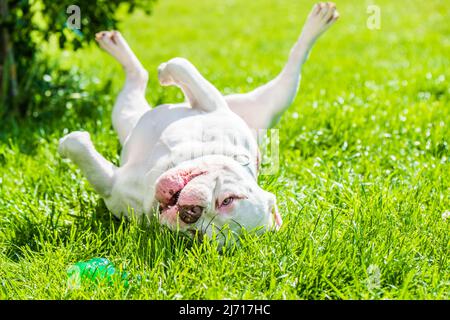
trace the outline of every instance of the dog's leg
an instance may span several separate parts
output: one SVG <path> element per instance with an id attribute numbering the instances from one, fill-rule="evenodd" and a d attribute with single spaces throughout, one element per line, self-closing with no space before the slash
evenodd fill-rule
<path id="1" fill-rule="evenodd" d="M 202 76 L 196 68 L 187 60 L 183 58 L 175 58 L 165 63 L 161 64 L 158 69 L 158 75 L 161 85 L 166 86 L 175 85 L 182 89 L 183 92 L 191 107 L 201 109 L 205 111 L 213 111 L 219 108 L 228 108 L 224 98 L 218 90 Z"/>
<path id="2" fill-rule="evenodd" d="M 231 110 L 241 116 L 251 128 L 267 128 L 276 122 L 284 111 L 290 106 L 294 99 L 298 89 L 300 78 L 301 68 L 306 60 L 313 45 L 319 36 L 324 32 L 337 20 L 339 16 L 333 3 L 328 2 L 316 4 L 309 15 L 301 34 L 297 42 L 292 49 L 287 63 L 281 72 L 275 79 L 247 94 L 237 94 L 224 97 Z"/>
<path id="3" fill-rule="evenodd" d="M 112 114 L 112 120 L 113 126 L 117 132 L 121 143 L 123 144 L 133 128 L 142 115 L 150 109 L 145 97 L 145 91 L 148 79 L 148 74 L 119 32 L 115 31 L 104 31 L 96 34 L 96 39 L 100 46 L 104 49 L 120 62 L 124 69 L 126 76 L 125 84 L 118 96 L 115 103 Z"/>
<path id="4" fill-rule="evenodd" d="M 110 195 L 113 183 L 114 173 L 117 168 L 96 151 L 87 132 L 76 131 L 71 133 L 60 139 L 58 151 L 63 158 L 68 158 L 77 165 L 94 188 L 101 196 L 106 197 Z"/>

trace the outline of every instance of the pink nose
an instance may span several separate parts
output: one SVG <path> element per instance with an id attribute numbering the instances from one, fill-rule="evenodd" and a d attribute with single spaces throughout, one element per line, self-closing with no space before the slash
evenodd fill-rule
<path id="1" fill-rule="evenodd" d="M 179 209 L 179 216 L 182 221 L 188 224 L 191 224 L 197 222 L 201 216 L 204 209 L 203 207 L 199 206 L 181 206 Z"/>

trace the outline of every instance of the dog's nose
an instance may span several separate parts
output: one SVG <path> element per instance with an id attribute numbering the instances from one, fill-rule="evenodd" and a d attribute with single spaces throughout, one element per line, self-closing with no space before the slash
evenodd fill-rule
<path id="1" fill-rule="evenodd" d="M 200 206 L 184 206 L 179 208 L 179 216 L 182 221 L 188 224 L 189 224 L 195 223 L 199 219 L 203 212 L 204 208 Z"/>

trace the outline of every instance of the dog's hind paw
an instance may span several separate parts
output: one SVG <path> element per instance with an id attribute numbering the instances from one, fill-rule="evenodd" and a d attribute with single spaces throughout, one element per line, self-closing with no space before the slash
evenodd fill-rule
<path id="1" fill-rule="evenodd" d="M 127 43 L 119 31 L 103 31 L 96 34 L 95 39 L 103 49 L 119 61 L 122 65 L 127 66 L 133 64 L 133 54 Z"/>
<path id="2" fill-rule="evenodd" d="M 161 85 L 164 86 L 168 86 L 173 84 L 173 80 L 172 77 L 171 77 L 167 67 L 167 63 L 162 63 L 158 68 L 158 79 Z"/>
<path id="3" fill-rule="evenodd" d="M 160 64 L 158 68 L 158 77 L 159 81 L 162 86 L 169 86 L 175 84 L 174 75 L 178 74 L 183 73 L 185 68 L 189 68 L 190 64 L 186 59 L 178 57 L 172 59 L 165 63 Z"/>

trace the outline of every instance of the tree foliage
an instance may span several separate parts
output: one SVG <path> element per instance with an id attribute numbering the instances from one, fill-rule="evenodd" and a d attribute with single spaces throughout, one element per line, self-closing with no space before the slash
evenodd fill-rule
<path id="1" fill-rule="evenodd" d="M 117 28 L 116 12 L 120 5 L 126 5 L 129 12 L 139 8 L 150 14 L 154 0 L 106 0 L 92 1 L 88 0 L 68 1 L 42 0 L 38 1 L 28 0 L 0 0 L 0 114 L 6 114 L 5 110 L 26 114 L 32 96 L 30 93 L 37 85 L 26 80 L 37 77 L 29 74 L 37 69 L 33 65 L 45 63 L 40 55 L 42 44 L 49 41 L 53 37 L 57 39 L 60 48 L 67 48 L 76 50 L 94 39 L 95 33 L 101 30 Z M 74 5 L 78 6 L 80 12 L 79 29 L 73 27 L 69 20 L 75 11 L 68 8 Z"/>

